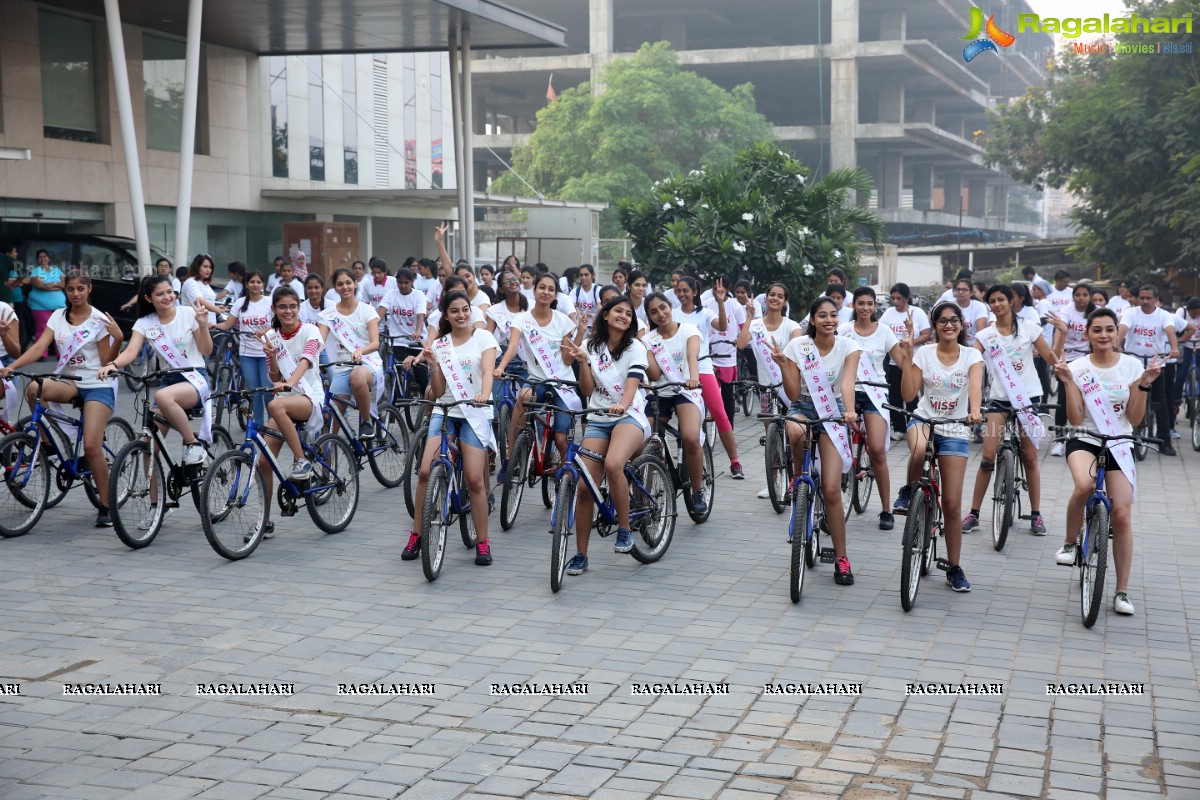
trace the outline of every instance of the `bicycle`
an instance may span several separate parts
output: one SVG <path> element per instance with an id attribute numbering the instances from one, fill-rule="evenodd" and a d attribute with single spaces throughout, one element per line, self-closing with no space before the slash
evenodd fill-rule
<path id="1" fill-rule="evenodd" d="M 1146 412 L 1141 423 L 1134 428 L 1134 434 L 1137 438 L 1133 449 L 1136 460 L 1140 462 L 1144 461 L 1149 451 L 1149 442 L 1169 441 L 1169 433 L 1166 439 L 1156 438 L 1160 432 L 1157 429 L 1157 415 L 1154 407 L 1164 401 L 1169 403 L 1170 393 L 1170 387 L 1166 387 L 1166 400 L 1159 403 L 1152 401 L 1147 402 Z M 1134 355 L 1146 366 L 1153 361 L 1161 361 L 1169 355 L 1166 352 L 1147 356 Z M 1159 380 L 1166 380 L 1165 375 L 1160 375 Z M 1193 443 L 1196 439 L 1196 434 L 1193 432 Z"/>
<path id="2" fill-rule="evenodd" d="M 147 374 L 158 371 L 162 368 L 162 362 L 152 344 L 147 340 L 143 345 L 136 359 L 127 367 L 124 382 L 128 389 L 135 392 L 141 388 Z"/>
<path id="3" fill-rule="evenodd" d="M 668 423 L 652 407 L 647 413 L 654 412 L 651 419 L 652 433 L 642 452 L 654 455 L 662 461 L 672 479 L 675 495 L 683 495 L 687 513 L 694 523 L 701 524 L 709 520 L 715 501 L 714 491 L 715 479 L 711 439 L 706 436 L 702 445 L 702 481 L 708 502 L 705 511 L 697 513 L 692 510 L 693 491 L 689 469 L 680 432 Z M 685 388 L 685 382 L 670 382 L 645 387 L 646 391 L 654 396 L 656 402 L 663 389 L 674 388 Z M 677 455 L 673 458 L 666 438 L 668 434 L 674 439 Z"/>
<path id="4" fill-rule="evenodd" d="M 1200 365 L 1198 361 L 1200 357 L 1200 350 L 1184 347 L 1182 351 L 1186 364 L 1182 386 L 1182 397 L 1191 433 L 1191 444 L 1194 451 L 1200 451 Z M 1177 369 L 1185 365 L 1181 359 Z"/>
<path id="5" fill-rule="evenodd" d="M 845 474 L 843 481 L 843 504 L 848 522 L 851 506 L 856 514 L 864 514 L 869 503 L 875 482 L 875 475 L 867 447 L 867 437 L 865 417 L 860 408 L 857 423 L 849 429 L 853 457 L 848 486 Z M 889 385 L 885 383 L 864 381 L 856 381 L 856 386 L 871 386 L 888 390 Z"/>
<path id="6" fill-rule="evenodd" d="M 753 413 L 752 409 L 758 393 L 757 368 L 752 351 L 748 347 L 738 351 L 738 379 L 733 383 L 734 388 L 735 402 L 741 409 L 745 417 L 750 417 Z"/>
<path id="7" fill-rule="evenodd" d="M 935 449 L 935 431 L 937 426 L 966 423 L 964 419 L 930 419 L 901 407 L 885 405 L 888 410 L 902 414 L 928 426 L 929 430 L 922 466 L 921 477 L 911 486 L 910 505 L 907 514 L 902 540 L 901 589 L 901 606 L 906 613 L 913 608 L 918 591 L 920 578 L 928 575 L 935 563 L 939 569 L 946 570 L 951 566 L 946 560 L 937 557 L 937 540 L 944 537 L 944 522 L 941 504 L 940 475 Z"/>
<path id="8" fill-rule="evenodd" d="M 1029 493 L 1024 463 L 1021 457 L 1022 445 L 1022 429 L 1017 420 L 1017 414 L 1026 411 L 1037 413 L 1053 413 L 1053 407 L 1045 405 L 1032 405 L 1025 408 L 1012 408 L 996 406 L 988 406 L 983 409 L 984 415 L 996 413 L 1005 416 L 994 464 L 993 512 L 992 517 L 992 541 L 994 550 L 1000 551 L 1004 548 L 1009 530 L 1015 519 L 1032 520 L 1032 514 L 1022 514 L 1021 492 Z"/>
<path id="9" fill-rule="evenodd" d="M 470 550 L 477 545 L 477 535 L 473 522 L 469 495 L 465 488 L 462 457 L 457 438 L 450 433 L 448 425 L 443 424 L 438 454 L 431 463 L 423 504 L 421 539 L 421 559 L 423 572 L 428 582 L 436 580 L 440 574 L 447 546 L 446 540 L 449 527 L 457 520 L 464 546 Z M 452 402 L 434 401 L 421 401 L 446 413 L 452 408 L 466 404 L 478 405 L 472 399 Z"/>
<path id="10" fill-rule="evenodd" d="M 224 426 L 227 412 L 230 418 L 236 417 L 243 431 L 247 429 L 247 419 L 252 416 L 252 408 L 248 400 L 238 393 L 246 387 L 238 357 L 239 349 L 236 336 L 231 332 L 221 331 L 223 341 L 220 346 L 218 364 L 215 374 L 212 390 L 213 416 L 214 423 Z"/>
<path id="11" fill-rule="evenodd" d="M 779 414 L 759 414 L 758 419 L 767 421 L 767 427 L 762 441 L 765 446 L 765 463 L 768 494 L 771 505 L 776 514 L 781 514 L 790 503 L 789 490 L 792 483 L 794 467 L 790 445 L 785 426 L 786 413 Z M 760 387 L 760 391 L 767 391 L 771 393 L 772 403 L 783 405 L 775 393 L 779 384 L 769 387 Z M 780 407 L 780 412 L 786 412 L 786 408 Z"/>
<path id="12" fill-rule="evenodd" d="M 335 401 L 329 384 L 325 382 L 325 391 L 322 403 L 323 420 L 322 434 L 337 433 L 343 435 L 354 453 L 356 468 L 361 468 L 362 458 L 366 458 L 377 481 L 386 488 L 395 488 L 403 483 L 407 458 L 411 443 L 408 427 L 398 409 L 386 402 L 380 403 L 377 408 L 376 435 L 369 444 L 352 435 L 350 427 L 341 408 L 342 402 L 349 408 L 358 409 L 352 397 Z M 337 367 L 349 366 L 353 367 L 361 365 L 347 360 L 320 365 L 322 373 Z"/>
<path id="13" fill-rule="evenodd" d="M 270 499 L 266 494 L 261 464 L 255 453 L 264 457 L 276 480 L 276 495 L 282 517 L 295 516 L 301 500 L 315 525 L 327 534 L 339 533 L 349 526 L 356 512 L 359 496 L 358 462 L 346 438 L 334 433 L 325 433 L 310 445 L 304 435 L 305 421 L 296 422 L 304 456 L 313 466 L 313 478 L 301 484 L 286 477 L 266 439 L 284 440 L 280 432 L 257 422 L 251 416 L 242 445 L 219 455 L 208 469 L 200 489 L 199 502 L 201 524 L 210 546 L 220 555 L 229 560 L 239 560 L 249 555 L 257 548 L 265 533 Z M 237 390 L 243 398 L 258 393 L 275 393 L 272 387 Z"/>
<path id="14" fill-rule="evenodd" d="M 624 466 L 624 474 L 629 486 L 630 502 L 630 528 L 634 533 L 632 556 L 640 563 L 647 564 L 660 560 L 668 549 L 674 534 L 676 517 L 675 494 L 669 473 L 664 462 L 652 453 L 643 453 Z M 617 528 L 617 515 L 603 478 L 597 483 L 581 459 L 586 458 L 602 462 L 605 456 L 583 448 L 571 439 L 568 443 L 567 458 L 555 475 L 556 487 L 551 516 L 551 558 L 550 583 L 552 592 L 560 592 L 569 558 L 569 538 L 574 533 L 576 488 L 580 487 L 589 492 L 595 502 L 596 515 L 592 523 L 602 538 L 611 535 Z M 584 410 L 560 412 L 578 417 L 590 414 L 601 418 L 614 418 L 601 412 Z"/>
<path id="15" fill-rule="evenodd" d="M 134 438 L 117 452 L 110 474 L 108 503 L 116 534 L 125 545 L 133 549 L 143 548 L 151 544 L 158 534 L 168 510 L 178 508 L 180 497 L 189 492 L 197 509 L 201 512 L 200 491 L 206 470 L 206 463 L 191 465 L 175 462 L 167 451 L 160 425 L 172 430 L 168 421 L 150 407 L 149 388 L 169 375 L 191 372 L 191 368 L 159 370 L 146 374 L 147 379 L 135 396 L 135 408 L 140 404 L 143 427 L 140 436 Z M 213 424 L 211 445 L 200 441 L 207 451 L 206 462 L 215 453 L 233 448 L 232 438 L 224 427 Z M 194 419 L 202 413 L 199 405 L 187 410 L 188 419 Z M 118 370 L 115 374 L 125 376 L 128 371 Z"/>
<path id="16" fill-rule="evenodd" d="M 0 491 L 0 499 L 13 498 L 18 504 L 10 507 L 0 506 L 0 536 L 7 538 L 23 535 L 35 526 L 46 509 L 57 506 L 77 481 L 82 483 L 89 501 L 96 509 L 105 504 L 98 494 L 90 467 L 82 452 L 83 436 L 82 406 L 75 404 L 81 415 L 72 417 L 48 407 L 41 400 L 44 381 L 48 379 L 79 381 L 82 376 L 26 373 L 15 371 L 11 374 L 37 383 L 37 393 L 30 416 L 21 421 L 20 428 L 0 438 L 0 464 L 3 468 L 6 493 Z M 119 417 L 111 417 L 105 431 L 104 454 L 110 468 L 113 462 L 113 445 L 119 448 L 134 437 L 131 425 Z M 60 426 L 74 427 L 75 435 L 73 441 Z M 54 494 L 51 489 L 50 473 L 53 468 L 55 478 Z"/>
<path id="17" fill-rule="evenodd" d="M 550 480 L 556 476 L 559 465 L 559 452 L 554 440 L 553 422 L 555 413 L 570 413 L 573 418 L 583 412 L 568 412 L 549 403 L 526 402 L 525 407 L 525 421 L 515 440 L 507 462 L 507 470 L 502 488 L 500 521 L 503 530 L 508 531 L 515 523 L 526 486 L 531 489 L 540 481 L 543 505 L 548 509 L 553 505 L 553 489 Z M 532 388 L 541 385 L 578 387 L 577 383 L 569 381 L 525 379 L 524 383 Z M 569 442 L 573 437 L 573 431 L 568 433 Z"/>
<path id="18" fill-rule="evenodd" d="M 410 432 L 414 432 L 420 416 L 413 413 L 413 407 L 420 404 L 423 400 L 422 390 L 416 380 L 414 371 L 403 368 L 403 360 L 396 360 L 396 349 L 407 350 L 415 354 L 420 353 L 420 348 L 405 344 L 398 344 L 393 337 L 385 338 L 386 346 L 382 355 L 385 370 L 384 374 L 385 387 L 384 400 L 400 411 L 405 424 Z"/>
<path id="19" fill-rule="evenodd" d="M 508 434 L 512 421 L 512 415 L 515 407 L 518 387 L 521 381 L 527 380 L 528 377 L 506 373 L 501 376 L 501 387 L 499 400 L 495 407 L 497 445 L 499 450 L 499 456 L 502 462 L 508 458 Z"/>

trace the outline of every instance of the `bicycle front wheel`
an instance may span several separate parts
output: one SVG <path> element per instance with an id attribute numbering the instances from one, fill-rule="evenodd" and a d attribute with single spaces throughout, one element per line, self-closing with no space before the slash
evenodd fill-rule
<path id="1" fill-rule="evenodd" d="M 106 425 L 105 436 L 102 447 L 105 457 L 107 470 L 111 479 L 113 465 L 115 461 L 115 455 L 134 439 L 134 432 L 132 426 L 122 418 L 113 416 Z M 108 502 L 108 497 L 101 498 L 97 492 L 94 476 L 89 469 L 82 479 L 86 496 L 91 504 L 98 508 Z"/>
<path id="2" fill-rule="evenodd" d="M 573 532 L 570 525 L 571 519 L 571 510 L 575 501 L 576 481 L 574 473 L 568 470 L 557 483 L 554 506 L 552 510 L 550 584 L 553 593 L 557 593 L 562 587 L 566 569 L 570 556 L 569 540 Z"/>
<path id="3" fill-rule="evenodd" d="M 449 477 L 444 463 L 436 463 L 432 468 L 423 501 L 421 557 L 423 571 L 427 581 L 433 582 L 440 574 L 445 555 L 450 517 L 448 499 Z"/>
<path id="4" fill-rule="evenodd" d="M 992 537 L 994 550 L 1000 551 L 1004 548 L 1009 530 L 1012 525 L 1016 487 L 1015 482 L 1015 465 L 1014 452 L 1005 446 L 999 452 L 995 465 L 992 524 Z"/>
<path id="5" fill-rule="evenodd" d="M 239 560 L 251 554 L 261 542 L 268 515 L 270 499 L 266 494 L 264 478 L 252 454 L 241 450 L 228 450 L 220 455 L 207 470 L 199 493 L 201 500 L 201 523 L 207 540 L 215 552 L 228 560 Z"/>
<path id="6" fill-rule="evenodd" d="M 853 502 L 856 484 L 853 463 L 851 469 L 841 473 L 841 501 L 842 513 L 845 521 L 848 521 L 853 509 Z M 838 467 L 841 465 L 839 460 Z"/>
<path id="7" fill-rule="evenodd" d="M 165 514 L 168 496 L 164 469 L 157 455 L 152 455 L 150 442 L 135 440 L 125 445 L 115 456 L 110 474 L 108 504 L 116 535 L 127 547 L 138 549 L 148 546 L 160 531 Z"/>
<path id="8" fill-rule="evenodd" d="M 676 518 L 675 495 L 672 479 L 663 462 L 652 456 L 641 455 L 630 464 L 637 482 L 630 484 L 630 523 L 634 533 L 632 556 L 642 564 L 654 563 L 663 557 L 669 547 L 674 534 Z"/>
<path id="9" fill-rule="evenodd" d="M 0 438 L 0 465 L 3 469 L 5 486 L 0 491 L 0 536 L 7 538 L 23 535 L 35 526 L 47 506 L 50 482 L 49 465 L 34 436 L 23 432 L 15 432 Z"/>
<path id="10" fill-rule="evenodd" d="M 1191 443 L 1194 451 L 1200 451 L 1200 414 L 1196 414 L 1191 421 Z"/>
<path id="11" fill-rule="evenodd" d="M 315 472 L 309 486 L 325 489 L 306 494 L 306 508 L 315 525 L 328 534 L 342 532 L 350 523 L 355 515 L 359 498 L 359 475 L 358 462 L 349 443 L 340 434 L 327 434 L 318 438 L 309 456 Z"/>
<path id="12" fill-rule="evenodd" d="M 706 498 L 706 509 L 702 512 L 695 512 L 692 508 L 693 493 L 685 454 L 680 471 L 680 480 L 682 484 L 685 507 L 689 516 L 694 523 L 701 524 L 707 521 L 711 515 L 715 500 L 714 486 L 715 482 L 715 471 L 713 460 L 711 442 L 707 440 L 701 447 L 702 461 L 702 482 Z"/>
<path id="13" fill-rule="evenodd" d="M 773 510 L 780 515 L 787 507 L 786 496 L 790 472 L 787 449 L 786 432 L 782 423 L 773 420 L 768 426 L 765 439 L 766 444 L 765 461 L 768 493 Z"/>
<path id="14" fill-rule="evenodd" d="M 217 425 L 225 425 L 227 420 L 227 412 L 237 404 L 237 398 L 231 395 L 227 395 L 217 399 L 214 403 L 213 414 L 213 423 Z M 222 364 L 217 371 L 214 386 L 216 387 L 215 392 L 228 392 L 234 388 L 234 370 L 232 364 Z"/>
<path id="15" fill-rule="evenodd" d="M 860 441 L 856 447 L 854 466 L 854 479 L 853 506 L 856 513 L 861 514 L 865 512 L 870 502 L 870 498 L 874 485 L 874 475 L 865 442 Z"/>
<path id="16" fill-rule="evenodd" d="M 503 530 L 508 531 L 515 523 L 527 482 L 526 475 L 532 471 L 532 435 L 527 429 L 518 434 L 508 460 L 506 473 L 501 495 L 501 514 L 500 521 Z"/>
<path id="17" fill-rule="evenodd" d="M 386 488 L 395 488 L 403 481 L 407 453 L 411 445 L 409 431 L 398 409 L 389 404 L 381 404 L 378 409 L 378 438 L 382 444 L 372 444 L 368 453 L 368 461 L 373 474 L 379 483 Z"/>
<path id="18" fill-rule="evenodd" d="M 1108 509 L 1101 503 L 1093 503 L 1088 510 L 1085 527 L 1086 552 L 1082 553 L 1080 604 L 1081 617 L 1085 627 L 1090 628 L 1095 624 L 1103 598 L 1103 589 L 1106 570 L 1110 529 L 1110 521 Z"/>
<path id="19" fill-rule="evenodd" d="M 924 573 L 923 568 L 928 530 L 928 506 L 926 497 L 920 489 L 915 489 L 912 494 L 912 498 L 903 533 L 902 544 L 901 587 L 901 602 L 903 610 L 908 613 L 915 604 L 921 577 Z"/>
<path id="20" fill-rule="evenodd" d="M 414 496 L 415 488 L 418 482 L 420 465 L 423 455 L 428 432 L 427 426 L 423 425 L 416 430 L 410 441 L 410 445 L 405 455 L 405 465 L 402 479 L 405 505 L 410 518 L 415 518 L 415 503 Z"/>
<path id="21" fill-rule="evenodd" d="M 1141 441 L 1137 441 L 1134 445 L 1134 454 L 1137 461 L 1144 461 L 1147 455 L 1149 449 L 1149 445 Z M 1138 436 L 1147 438 L 1152 437 L 1152 425 L 1146 420 L 1142 425 L 1138 426 L 1134 431 Z M 1147 408 L 1146 413 L 1148 420 L 1153 412 L 1151 408 Z"/>
<path id="22" fill-rule="evenodd" d="M 790 547 L 790 557 L 789 584 L 791 600 L 795 604 L 801 597 L 807 568 L 808 546 L 807 534 L 811 524 L 811 491 L 808 485 L 801 481 L 794 488 L 789 529 Z"/>
<path id="23" fill-rule="evenodd" d="M 502 402 L 496 410 L 497 443 L 499 457 L 502 463 L 508 457 L 508 436 L 512 420 L 512 406 L 506 402 Z"/>

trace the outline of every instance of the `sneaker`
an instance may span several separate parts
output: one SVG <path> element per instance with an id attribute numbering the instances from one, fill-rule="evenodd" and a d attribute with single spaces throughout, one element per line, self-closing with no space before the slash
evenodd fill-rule
<path id="1" fill-rule="evenodd" d="M 1043 516 L 1039 513 L 1034 513 L 1031 518 L 1031 524 L 1030 531 L 1032 535 L 1041 536 L 1045 536 L 1047 532 Z"/>
<path id="2" fill-rule="evenodd" d="M 1074 566 L 1076 562 L 1076 556 L 1079 546 L 1075 543 L 1066 543 L 1057 552 L 1055 557 L 1056 564 L 1063 566 Z"/>
<path id="3" fill-rule="evenodd" d="M 977 514 L 972 512 L 965 516 L 962 522 L 962 529 L 964 533 L 972 531 L 978 530 L 979 526 L 979 518 Z"/>
<path id="4" fill-rule="evenodd" d="M 1177 452 L 1174 447 L 1169 441 L 1162 443 L 1159 448 L 1160 455 L 1167 456 L 1177 456 Z"/>
<path id="5" fill-rule="evenodd" d="M 402 560 L 414 560 L 419 557 L 421 548 L 421 539 L 420 534 L 414 531 L 410 531 L 409 541 L 402 552 L 401 557 Z"/>
<path id="6" fill-rule="evenodd" d="M 376 434 L 376 429 L 374 419 L 366 419 L 361 422 L 359 432 L 359 439 L 365 441 L 373 439 Z"/>
<path id="7" fill-rule="evenodd" d="M 263 539 L 273 539 L 275 536 L 275 528 L 273 522 L 267 522 L 263 530 Z M 247 533 L 243 538 L 244 543 L 249 543 L 252 538 L 252 533 Z"/>
<path id="8" fill-rule="evenodd" d="M 905 434 L 901 432 L 896 431 L 892 431 L 890 435 L 891 441 L 896 442 L 901 441 L 905 439 Z"/>
<path id="9" fill-rule="evenodd" d="M 1055 457 L 1062 457 L 1065 452 L 1065 446 L 1063 442 L 1059 441 L 1053 444 L 1050 450 L 1050 456 Z"/>
<path id="10" fill-rule="evenodd" d="M 588 559 L 586 555 L 582 553 L 577 553 L 570 561 L 567 566 L 566 571 L 567 575 L 579 575 L 586 571 L 588 567 Z"/>
<path id="11" fill-rule="evenodd" d="M 731 461 L 730 467 L 731 479 L 744 480 L 745 476 L 741 465 L 739 461 Z"/>
<path id="12" fill-rule="evenodd" d="M 1176 440 L 1181 439 L 1180 433 L 1176 430 L 1172 429 L 1170 432 L 1170 436 L 1171 440 Z"/>
<path id="13" fill-rule="evenodd" d="M 94 523 L 94 527 L 99 528 L 105 528 L 114 526 L 111 517 L 109 510 L 105 509 L 98 512 L 97 516 Z"/>
<path id="14" fill-rule="evenodd" d="M 619 553 L 627 553 L 632 551 L 633 547 L 633 535 L 630 529 L 619 528 L 614 546 L 614 552 Z"/>
<path id="15" fill-rule="evenodd" d="M 488 541 L 481 541 L 476 546 L 475 564 L 481 566 L 488 566 L 492 564 L 492 557 L 490 551 L 490 545 Z"/>
<path id="16" fill-rule="evenodd" d="M 848 558 L 842 557 L 836 561 L 834 569 L 834 580 L 837 585 L 848 586 L 854 584 L 854 578 Z"/>
<path id="17" fill-rule="evenodd" d="M 183 464 L 191 466 L 198 465 L 203 463 L 205 458 L 205 450 L 201 444 L 194 442 L 185 446 L 183 458 Z"/>
<path id="18" fill-rule="evenodd" d="M 884 511 L 879 513 L 879 521 L 878 526 L 880 530 L 892 530 L 894 527 L 894 517 L 892 512 Z"/>
<path id="19" fill-rule="evenodd" d="M 708 509 L 708 505 L 706 501 L 704 490 L 694 490 L 692 496 L 691 511 L 696 514 L 702 514 L 706 513 Z"/>
<path id="20" fill-rule="evenodd" d="M 756 495 L 758 499 L 770 499 L 770 492 L 769 488 L 765 488 Z"/>
<path id="21" fill-rule="evenodd" d="M 295 460 L 290 474 L 288 479 L 294 482 L 306 482 L 311 480 L 313 473 L 313 467 L 307 459 L 301 458 Z"/>
<path id="22" fill-rule="evenodd" d="M 499 470 L 496 475 L 496 481 L 499 486 L 505 483 L 508 466 L 508 459 L 502 459 Z"/>
<path id="23" fill-rule="evenodd" d="M 1134 615 L 1135 609 L 1126 592 L 1122 591 L 1115 592 L 1113 604 L 1113 608 L 1116 613 L 1124 615 Z"/>
<path id="24" fill-rule="evenodd" d="M 911 500 L 911 486 L 905 485 L 899 490 L 898 495 L 893 505 L 893 511 L 898 512 L 907 513 Z"/>
<path id="25" fill-rule="evenodd" d="M 971 585 L 967 579 L 963 570 L 959 565 L 954 565 L 947 570 L 946 581 L 952 588 L 955 592 L 971 592 Z"/>
<path id="26" fill-rule="evenodd" d="M 138 530 L 150 530 L 158 513 L 158 506 L 151 506 L 138 524 Z M 170 513 L 170 509 L 168 509 L 163 518 L 165 520 L 166 516 Z"/>

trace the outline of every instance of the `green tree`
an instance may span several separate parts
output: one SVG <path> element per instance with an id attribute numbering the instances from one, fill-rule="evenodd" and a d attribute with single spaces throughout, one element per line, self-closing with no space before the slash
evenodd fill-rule
<path id="1" fill-rule="evenodd" d="M 1101 264 L 1109 275 L 1163 278 L 1178 270 L 1194 272 L 1200 252 L 1200 127 L 1200 65 L 1195 54 L 1150 54 L 1084 55 L 1066 52 L 1052 65 L 1046 84 L 1030 88 L 1023 97 L 991 114 L 986 150 L 989 163 L 1006 168 L 1014 178 L 1036 187 L 1065 187 L 1083 200 L 1071 213 L 1080 230 L 1075 257 Z M 1197 0 L 1157 0 L 1131 5 L 1141 17 L 1177 17 L 1200 12 Z M 1191 35 L 1182 31 L 1178 34 L 1118 34 L 1114 41 L 1123 45 L 1190 44 Z"/>
<path id="2" fill-rule="evenodd" d="M 634 257 L 659 282 L 672 268 L 691 266 L 707 279 L 724 274 L 736 279 L 746 277 L 760 287 L 775 280 L 785 284 L 794 299 L 793 311 L 798 311 L 825 286 L 827 270 L 837 266 L 855 277 L 865 237 L 877 248 L 884 241 L 884 224 L 874 213 L 852 202 L 856 194 L 868 195 L 873 183 L 861 168 L 836 170 L 817 182 L 810 181 L 809 170 L 797 160 L 764 141 L 738 154 L 731 164 L 711 170 L 693 170 L 686 175 L 660 181 L 640 197 L 618 202 L 621 223 L 634 242 Z"/>
<path id="3" fill-rule="evenodd" d="M 694 168 L 726 162 L 752 142 L 772 139 L 771 125 L 756 109 L 752 86 L 744 83 L 729 91 L 694 73 L 679 68 L 675 53 L 666 42 L 644 45 L 631 57 L 612 61 L 600 75 L 606 90 L 594 97 L 588 82 L 563 91 L 556 100 L 538 112 L 537 127 L 527 143 L 514 148 L 512 163 L 516 175 L 507 172 L 494 182 L 491 191 L 504 194 L 529 194 L 529 189 L 518 175 L 548 198 L 611 203 L 644 192 L 657 180 Z M 606 237 L 618 233 L 615 211 L 608 211 L 601 219 Z"/>

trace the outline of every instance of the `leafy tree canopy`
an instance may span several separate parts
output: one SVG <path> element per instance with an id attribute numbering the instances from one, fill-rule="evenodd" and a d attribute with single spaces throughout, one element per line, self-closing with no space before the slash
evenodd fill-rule
<path id="1" fill-rule="evenodd" d="M 860 168 L 835 170 L 819 181 L 812 181 L 808 169 L 799 161 L 763 141 L 738 154 L 731 164 L 660 181 L 639 197 L 617 203 L 622 225 L 634 241 L 634 256 L 658 282 L 674 267 L 691 267 L 707 279 L 726 274 L 733 279 L 749 278 L 758 290 L 774 280 L 786 284 L 793 299 L 792 310 L 797 311 L 825 287 L 828 269 L 840 266 L 852 279 L 856 272 L 865 237 L 879 247 L 886 233 L 882 221 L 872 212 L 854 203 L 855 194 L 869 194 L 872 184 L 868 174 Z"/>
<path id="2" fill-rule="evenodd" d="M 1181 270 L 1195 273 L 1200 251 L 1200 53 L 1157 53 L 1077 54 L 1068 50 L 1052 65 L 1046 84 L 1029 89 L 1023 97 L 991 114 L 986 150 L 989 163 L 1006 168 L 1015 179 L 1038 187 L 1067 188 L 1083 201 L 1071 214 L 1081 230 L 1075 256 L 1101 264 L 1110 276 L 1162 277 Z M 1129 4 L 1141 17 L 1200 15 L 1200 4 L 1194 0 L 1156 0 Z M 1121 45 L 1191 44 L 1191 34 L 1144 33 L 1118 34 L 1113 41 Z"/>
<path id="3" fill-rule="evenodd" d="M 770 124 L 756 109 L 752 85 L 742 84 L 729 91 L 694 73 L 679 68 L 676 54 L 666 42 L 645 44 L 629 58 L 614 60 L 600 74 L 606 90 L 594 98 L 588 82 L 566 90 L 537 114 L 537 127 L 527 144 L 513 148 L 513 169 L 546 197 L 561 199 L 612 203 L 622 198 L 644 192 L 657 180 L 703 166 L 726 162 L 751 142 L 773 138 Z M 507 172 L 493 183 L 492 191 L 506 194 L 528 194 L 529 190 L 517 176 Z M 615 211 L 604 216 L 605 236 L 617 233 Z"/>

